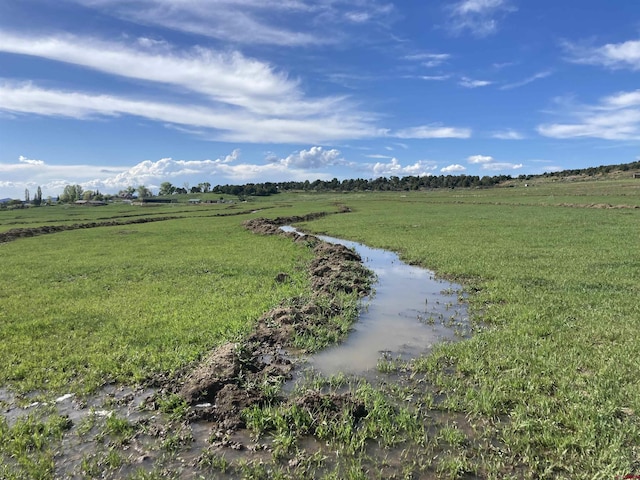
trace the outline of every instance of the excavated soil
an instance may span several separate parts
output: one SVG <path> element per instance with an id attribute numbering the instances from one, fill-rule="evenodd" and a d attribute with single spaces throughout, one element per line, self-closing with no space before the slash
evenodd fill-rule
<path id="1" fill-rule="evenodd" d="M 285 236 L 297 242 L 305 241 L 313 249 L 315 256 L 309 267 L 313 292 L 309 300 L 298 299 L 273 309 L 262 316 L 253 331 L 243 343 L 224 343 L 208 355 L 190 372 L 171 389 L 177 393 L 191 406 L 190 419 L 205 419 L 216 424 L 219 430 L 231 431 L 245 427 L 241 414 L 242 410 L 253 405 L 262 405 L 272 400 L 261 386 L 279 382 L 290 377 L 293 369 L 290 353 L 294 348 L 293 341 L 295 337 L 312 331 L 318 326 L 343 313 L 340 305 L 333 300 L 337 292 L 356 293 L 361 296 L 368 294 L 371 274 L 362 264 L 362 260 L 358 254 L 344 246 L 326 243 L 313 236 L 302 237 L 294 233 L 283 232 L 279 227 L 291 223 L 317 218 L 326 214 L 319 213 L 300 217 L 280 217 L 273 220 L 261 218 L 250 220 L 244 223 L 246 228 L 258 234 L 268 235 L 275 234 Z M 363 406 L 357 403 L 347 394 L 330 398 L 315 391 L 295 401 L 311 411 L 320 408 L 342 415 L 346 407 L 355 421 L 363 416 Z M 275 280 L 281 282 L 286 280 L 286 274 L 280 273 Z"/>

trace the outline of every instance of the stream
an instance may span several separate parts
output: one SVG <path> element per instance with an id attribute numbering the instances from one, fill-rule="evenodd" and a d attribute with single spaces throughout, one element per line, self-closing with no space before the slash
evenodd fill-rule
<path id="1" fill-rule="evenodd" d="M 467 309 L 461 286 L 435 278 L 435 274 L 431 271 L 402 262 L 396 253 L 380 249 L 375 249 L 359 243 L 321 235 L 317 235 L 321 240 L 354 249 L 362 258 L 365 266 L 374 272 L 377 278 L 373 286 L 374 292 L 364 299 L 358 321 L 354 323 L 352 331 L 343 343 L 324 350 L 308 358 L 308 365 L 321 374 L 330 375 L 339 373 L 362 374 L 375 370 L 380 359 L 407 359 L 416 357 L 429 351 L 436 343 L 455 340 L 468 335 L 469 325 Z M 292 227 L 285 226 L 283 230 L 305 235 Z"/>

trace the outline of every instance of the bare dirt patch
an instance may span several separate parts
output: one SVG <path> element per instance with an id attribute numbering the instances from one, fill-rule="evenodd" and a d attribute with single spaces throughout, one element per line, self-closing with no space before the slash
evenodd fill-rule
<path id="1" fill-rule="evenodd" d="M 258 234 L 278 234 L 299 242 L 304 241 L 314 250 L 315 256 L 309 267 L 313 296 L 309 299 L 295 299 L 266 313 L 259 319 L 252 333 L 242 343 L 226 343 L 215 349 L 171 389 L 182 397 L 191 407 L 189 415 L 191 419 L 205 419 L 216 424 L 218 429 L 232 431 L 245 426 L 241 414 L 245 408 L 266 403 L 274 400 L 268 387 L 290 377 L 293 366 L 290 354 L 295 351 L 294 340 L 297 336 L 308 334 L 327 323 L 333 317 L 343 314 L 342 306 L 333 299 L 338 292 L 353 293 L 363 296 L 370 292 L 371 273 L 363 267 L 361 258 L 357 253 L 343 246 L 326 243 L 313 236 L 302 237 L 296 234 L 283 232 L 279 226 L 321 217 L 324 212 L 300 217 L 282 217 L 272 220 L 262 218 L 250 220 L 244 223 L 245 227 Z M 342 413 L 344 405 L 350 401 L 346 397 L 319 401 L 326 408 L 336 408 Z M 357 417 L 362 409 L 354 404 L 350 408 Z M 314 408 L 311 398 L 303 397 L 301 401 L 309 403 L 308 408 Z M 283 274 L 279 274 L 274 281 L 284 281 Z"/>

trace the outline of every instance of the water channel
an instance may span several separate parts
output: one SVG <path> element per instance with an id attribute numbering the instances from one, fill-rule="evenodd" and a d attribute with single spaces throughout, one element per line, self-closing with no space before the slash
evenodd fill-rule
<path id="1" fill-rule="evenodd" d="M 319 352 L 308 359 L 309 366 L 320 373 L 327 375 L 339 373 L 361 374 L 375 370 L 381 358 L 413 358 L 427 352 L 438 342 L 454 340 L 468 335 L 469 325 L 466 303 L 460 285 L 437 279 L 432 271 L 403 263 L 394 252 L 371 248 L 356 242 L 318 235 L 320 239 L 330 243 L 341 244 L 356 251 L 362 258 L 365 266 L 377 275 L 373 294 L 364 299 L 360 315 L 347 339 L 342 343 Z M 294 227 L 280 227 L 286 231 L 300 233 Z"/>

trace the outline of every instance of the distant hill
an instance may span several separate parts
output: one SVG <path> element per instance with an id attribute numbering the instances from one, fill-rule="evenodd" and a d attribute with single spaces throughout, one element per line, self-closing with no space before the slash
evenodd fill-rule
<path id="1" fill-rule="evenodd" d="M 525 180 L 551 178 L 562 178 L 583 179 L 592 177 L 609 176 L 619 177 L 626 176 L 633 176 L 634 173 L 640 173 L 640 161 L 630 163 L 609 165 L 604 165 L 596 167 L 590 167 L 582 169 L 571 169 L 554 172 L 548 172 L 538 175 L 521 175 L 517 178 L 521 180 Z"/>

